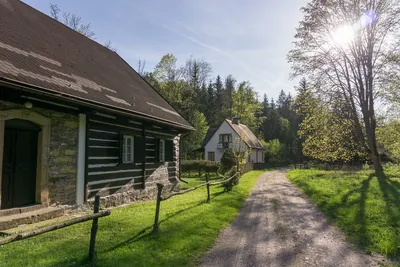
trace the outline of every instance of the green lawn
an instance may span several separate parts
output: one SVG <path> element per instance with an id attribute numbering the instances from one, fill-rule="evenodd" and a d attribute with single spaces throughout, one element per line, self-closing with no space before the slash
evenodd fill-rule
<path id="1" fill-rule="evenodd" d="M 228 225 L 234 218 L 262 171 L 252 171 L 242 177 L 239 185 L 230 192 L 223 192 L 223 188 L 218 186 L 212 187 L 211 203 L 205 203 L 207 195 L 205 187 L 186 194 L 174 197 L 161 203 L 160 221 L 161 220 L 159 233 L 151 234 L 151 229 L 154 219 L 155 205 L 154 201 L 134 204 L 121 208 L 113 209 L 111 216 L 99 219 L 99 227 L 96 246 L 98 258 L 95 266 L 193 266 L 196 262 L 212 245 L 220 230 Z M 42 266 L 81 266 L 86 264 L 91 224 L 89 222 L 80 224 L 0 247 L 0 266 Z M 191 186 L 204 181 L 194 178 L 187 178 Z"/>
<path id="2" fill-rule="evenodd" d="M 288 178 L 310 197 L 327 216 L 332 221 L 347 234 L 350 240 L 368 252 L 374 251 L 389 256 L 396 257 L 400 257 L 400 168 L 392 167 L 385 169 L 384 175 L 377 177 L 373 171 L 360 171 L 356 172 L 311 170 L 293 170 L 288 173 Z"/>

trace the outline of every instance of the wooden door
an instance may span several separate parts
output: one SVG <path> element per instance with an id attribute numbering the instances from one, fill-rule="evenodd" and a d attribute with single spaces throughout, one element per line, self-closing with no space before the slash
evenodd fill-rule
<path id="1" fill-rule="evenodd" d="M 24 206 L 36 203 L 35 202 L 36 180 L 37 159 L 38 131 L 35 129 L 7 128 L 6 126 L 4 137 L 3 163 L 1 204 L 1 208 L 4 209 Z"/>

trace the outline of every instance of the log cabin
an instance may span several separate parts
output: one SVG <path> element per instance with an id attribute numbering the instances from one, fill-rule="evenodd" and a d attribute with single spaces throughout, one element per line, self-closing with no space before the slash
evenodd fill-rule
<path id="1" fill-rule="evenodd" d="M 14 0 L 0 0 L 0 191 L 0 207 L 2 211 L 13 210 L 29 210 L 33 206 L 47 207 L 51 205 L 81 205 L 91 201 L 96 194 L 100 195 L 104 206 L 114 206 L 140 199 L 153 198 L 156 192 L 156 183 L 163 183 L 168 191 L 179 186 L 179 147 L 181 135 L 192 131 L 193 127 L 126 62 L 116 53 L 20 1 Z"/>

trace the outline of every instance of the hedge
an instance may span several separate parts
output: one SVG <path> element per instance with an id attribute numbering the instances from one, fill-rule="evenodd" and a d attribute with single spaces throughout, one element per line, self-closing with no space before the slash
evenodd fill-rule
<path id="1" fill-rule="evenodd" d="M 214 172 L 214 173 L 218 172 L 221 163 L 212 161 L 204 160 L 183 160 L 181 165 L 183 173 L 184 172 L 196 172 L 194 171 L 201 172 Z"/>

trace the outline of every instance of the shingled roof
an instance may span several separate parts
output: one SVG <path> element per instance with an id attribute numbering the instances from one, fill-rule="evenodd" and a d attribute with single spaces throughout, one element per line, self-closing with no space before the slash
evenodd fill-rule
<path id="1" fill-rule="evenodd" d="M 230 120 L 226 119 L 227 122 L 233 129 L 244 141 L 250 148 L 258 149 L 263 150 L 265 149 L 261 142 L 247 126 L 243 124 L 236 124 L 234 123 Z"/>
<path id="2" fill-rule="evenodd" d="M 212 127 L 214 128 L 209 128 L 204 139 L 202 143 L 201 148 L 204 148 L 209 141 L 217 130 L 219 128 L 217 127 Z"/>
<path id="3" fill-rule="evenodd" d="M 178 128 L 193 129 L 191 125 L 115 52 L 110 50 L 18 0 L 0 0 L 0 80 L 13 83 L 25 84 L 45 92 L 59 95 L 135 115 L 139 115 L 174 125 Z"/>
<path id="4" fill-rule="evenodd" d="M 251 148 L 263 150 L 265 149 L 261 142 L 246 125 L 242 124 L 236 124 L 231 121 L 232 120 L 225 119 L 225 120 L 239 136 L 243 139 L 247 146 Z M 199 150 L 204 148 L 221 125 L 222 123 L 217 127 L 209 128 L 203 141 L 200 149 L 197 150 Z"/>

